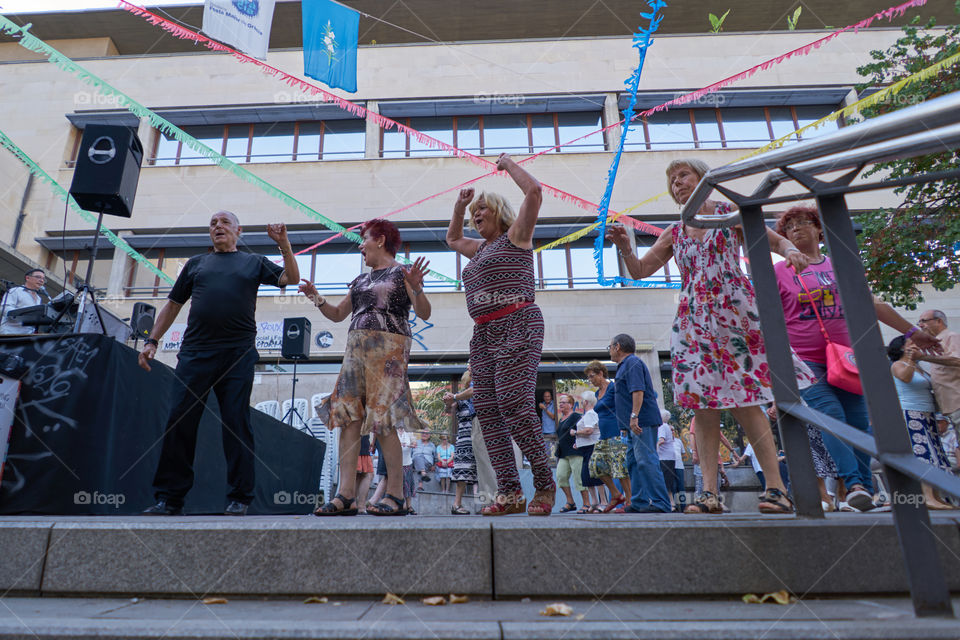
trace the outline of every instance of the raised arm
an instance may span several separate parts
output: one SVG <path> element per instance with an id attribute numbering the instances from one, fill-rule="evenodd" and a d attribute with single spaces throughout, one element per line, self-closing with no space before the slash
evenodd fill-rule
<path id="1" fill-rule="evenodd" d="M 340 322 L 349 316 L 352 311 L 352 300 L 349 293 L 336 305 L 327 302 L 324 297 L 319 295 L 313 283 L 306 279 L 302 279 L 298 289 L 302 293 L 311 300 L 324 317 L 334 322 Z"/>
<path id="2" fill-rule="evenodd" d="M 672 226 L 665 229 L 657 239 L 649 251 L 641 258 L 637 257 L 631 247 L 626 228 L 619 224 L 615 224 L 608 227 L 605 237 L 613 243 L 617 248 L 631 277 L 636 280 L 648 277 L 663 267 L 673 257 L 672 236 Z"/>
<path id="3" fill-rule="evenodd" d="M 780 235 L 768 227 L 767 230 L 767 236 L 770 247 L 772 251 L 782 256 L 789 265 L 792 266 L 797 273 L 801 273 L 809 264 L 809 260 L 806 255 L 799 251 L 790 240 Z M 737 229 L 742 229 L 738 225 Z"/>
<path id="4" fill-rule="evenodd" d="M 428 269 L 429 263 L 423 256 L 416 259 L 413 265 L 401 267 L 404 273 L 405 285 L 407 292 L 417 316 L 423 320 L 428 320 L 431 314 L 431 306 L 423 287 L 423 278 Z"/>
<path id="5" fill-rule="evenodd" d="M 515 163 L 509 155 L 504 153 L 499 156 L 496 167 L 507 172 L 524 194 L 524 199 L 519 209 L 516 221 L 512 224 L 508 232 L 509 239 L 515 246 L 525 249 L 530 249 L 533 245 L 532 241 L 542 201 L 542 188 L 540 184 L 531 174 Z"/>
<path id="6" fill-rule="evenodd" d="M 278 223 L 276 224 L 267 224 L 267 230 L 268 236 L 277 243 L 284 262 L 284 271 L 278 282 L 281 287 L 294 284 L 300 280 L 299 267 L 295 256 L 294 256 L 284 223 Z"/>
<path id="7" fill-rule="evenodd" d="M 890 305 L 874 295 L 874 306 L 879 321 L 904 334 L 913 330 L 912 339 L 920 348 L 934 354 L 942 354 L 942 347 L 938 339 L 924 330 L 915 328 L 913 324 L 904 318 Z"/>
<path id="8" fill-rule="evenodd" d="M 464 238 L 463 233 L 466 208 L 473 201 L 474 193 L 474 188 L 461 189 L 457 200 L 454 205 L 453 215 L 449 224 L 446 236 L 446 243 L 453 250 L 470 259 L 474 257 L 481 243 L 480 239 Z"/>

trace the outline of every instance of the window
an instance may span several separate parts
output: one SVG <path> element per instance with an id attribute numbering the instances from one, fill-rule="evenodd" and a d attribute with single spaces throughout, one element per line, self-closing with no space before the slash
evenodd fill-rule
<path id="1" fill-rule="evenodd" d="M 158 138 L 154 162 L 155 166 L 171 166 L 176 164 L 180 145 L 178 140 L 167 134 L 161 133 Z"/>
<path id="2" fill-rule="evenodd" d="M 774 139 L 778 139 L 791 133 L 797 129 L 790 107 L 768 107 L 770 125 L 772 129 Z M 796 137 L 792 136 L 787 142 L 796 142 Z"/>
<path id="3" fill-rule="evenodd" d="M 557 139 L 557 132 L 555 126 L 555 114 L 535 114 L 530 116 L 531 123 L 530 132 L 532 143 L 532 151 L 537 152 L 552 148 L 561 143 Z"/>
<path id="4" fill-rule="evenodd" d="M 250 147 L 250 124 L 232 124 L 227 127 L 227 137 L 224 155 L 236 163 L 246 163 L 248 160 L 248 151 Z"/>
<path id="5" fill-rule="evenodd" d="M 498 155 L 502 153 L 529 153 L 527 118 L 525 114 L 510 114 L 508 115 L 491 115 L 483 117 L 483 153 L 487 155 Z"/>
<path id="6" fill-rule="evenodd" d="M 320 121 L 304 122 L 298 123 L 297 134 L 297 143 L 296 154 L 294 158 L 295 161 L 316 161 L 320 159 L 320 144 L 321 138 L 324 128 L 324 122 Z"/>
<path id="7" fill-rule="evenodd" d="M 601 288 L 597 280 L 597 271 L 593 246 L 571 247 L 571 272 L 575 288 Z M 604 246 L 603 253 L 604 277 L 611 278 L 618 275 L 617 249 L 612 246 Z"/>
<path id="8" fill-rule="evenodd" d="M 449 117 L 443 118 L 431 117 L 429 118 L 411 118 L 409 126 L 431 137 L 453 146 L 453 119 Z M 427 143 L 421 143 L 411 136 L 409 143 L 411 157 L 417 157 L 441 155 L 452 155 L 449 151 L 436 148 Z"/>
<path id="9" fill-rule="evenodd" d="M 799 127 L 802 128 L 814 122 L 835 111 L 835 108 L 824 106 L 797 106 L 795 110 Z M 801 134 L 801 139 L 808 139 L 829 133 L 838 129 L 839 125 L 837 120 L 833 120 L 822 124 L 818 128 L 811 129 Z"/>
<path id="10" fill-rule="evenodd" d="M 364 158 L 365 150 L 365 138 L 366 124 L 364 120 L 358 119 L 348 120 L 329 120 L 324 122 L 324 132 L 322 144 L 322 160 L 360 159 Z"/>
<path id="11" fill-rule="evenodd" d="M 720 130 L 717 118 L 717 111 L 713 109 L 694 109 L 689 112 L 693 114 L 695 124 L 698 148 L 705 149 L 716 149 L 724 147 L 721 140 Z"/>
<path id="12" fill-rule="evenodd" d="M 759 107 L 748 107 L 744 108 L 727 108 L 720 110 L 723 124 L 724 137 L 728 148 L 746 148 L 758 147 L 770 142 L 770 136 L 763 108 Z"/>
<path id="13" fill-rule="evenodd" d="M 456 253 L 451 250 L 431 251 L 419 251 L 414 245 L 410 250 L 410 260 L 413 261 L 420 257 L 425 257 L 429 262 L 428 268 L 451 278 L 456 278 Z M 456 291 L 456 285 L 443 280 L 437 279 L 433 276 L 428 274 L 424 279 L 424 287 L 428 292 L 439 291 Z"/>
<path id="14" fill-rule="evenodd" d="M 694 148 L 693 135 L 690 119 L 689 110 L 682 109 L 676 111 L 670 110 L 653 114 L 647 121 L 648 137 L 652 150 L 687 149 Z"/>
<path id="15" fill-rule="evenodd" d="M 545 289 L 568 288 L 569 285 L 568 280 L 567 257 L 565 247 L 561 246 L 556 248 L 542 251 L 537 254 L 541 260 L 543 275 L 543 280 L 540 286 Z"/>
<path id="16" fill-rule="evenodd" d="M 225 127 L 221 125 L 205 125 L 199 126 L 183 127 L 184 131 L 219 154 L 222 152 L 225 132 Z M 187 145 L 183 145 L 180 152 L 179 165 L 192 165 L 213 164 L 213 160 L 209 159 Z"/>
<path id="17" fill-rule="evenodd" d="M 559 140 L 561 144 L 571 141 L 596 131 L 589 136 L 572 144 L 560 148 L 559 152 L 597 152 L 605 150 L 604 133 L 599 131 L 603 126 L 601 112 L 569 112 L 557 114 Z"/>
<path id="18" fill-rule="evenodd" d="M 469 117 L 459 116 L 454 119 L 456 129 L 455 146 L 460 149 L 475 154 L 481 154 L 480 133 L 480 117 Z"/>
<path id="19" fill-rule="evenodd" d="M 295 126 L 293 122 L 279 122 L 268 124 L 258 124 L 253 127 L 251 151 L 251 162 L 288 162 L 293 160 L 294 136 Z"/>

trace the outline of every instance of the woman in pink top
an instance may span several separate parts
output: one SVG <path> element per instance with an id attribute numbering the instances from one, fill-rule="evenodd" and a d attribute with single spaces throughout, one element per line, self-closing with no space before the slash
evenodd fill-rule
<path id="1" fill-rule="evenodd" d="M 785 211 L 776 224 L 776 232 L 789 239 L 804 255 L 810 264 L 799 274 L 787 263 L 778 263 L 775 267 L 790 343 L 797 355 L 807 364 L 817 377 L 816 383 L 800 392 L 804 401 L 812 408 L 869 433 L 870 428 L 864 396 L 849 392 L 829 384 L 826 380 L 826 342 L 814 311 L 814 304 L 831 341 L 846 346 L 851 346 L 831 260 L 819 250 L 823 238 L 822 227 L 817 209 L 807 206 L 797 206 Z M 824 431 L 823 443 L 836 464 L 838 474 L 846 486 L 848 505 L 863 512 L 875 508 L 869 456 Z M 879 321 L 909 336 L 924 349 L 935 347 L 938 343 L 935 337 L 916 327 L 897 313 L 890 305 L 875 297 L 874 304 Z M 806 290 L 799 282 L 802 277 Z"/>

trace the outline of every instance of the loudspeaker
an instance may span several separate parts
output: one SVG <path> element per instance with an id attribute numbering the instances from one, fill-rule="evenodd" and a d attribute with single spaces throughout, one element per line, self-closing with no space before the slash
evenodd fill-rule
<path id="1" fill-rule="evenodd" d="M 69 192 L 84 210 L 131 218 L 143 155 L 143 147 L 135 131 L 129 127 L 109 125 L 88 125 L 84 130 Z"/>
<path id="2" fill-rule="evenodd" d="M 131 315 L 130 324 L 135 338 L 144 339 L 148 337 L 154 325 L 155 316 L 156 310 L 154 306 L 142 302 L 138 302 L 134 304 Z"/>
<path id="3" fill-rule="evenodd" d="M 283 332 L 281 348 L 281 355 L 285 358 L 295 360 L 304 360 L 309 359 L 311 328 L 311 322 L 305 317 L 296 317 L 294 318 L 285 318 L 283 324 Z"/>

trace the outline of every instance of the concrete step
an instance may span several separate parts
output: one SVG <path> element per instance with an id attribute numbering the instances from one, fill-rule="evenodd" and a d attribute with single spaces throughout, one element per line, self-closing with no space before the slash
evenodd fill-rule
<path id="1" fill-rule="evenodd" d="M 574 612 L 570 617 L 544 617 L 539 614 L 551 600 L 505 601 L 476 601 L 456 605 L 428 606 L 413 597 L 401 606 L 383 605 L 378 599 L 334 600 L 324 604 L 304 604 L 300 599 L 244 600 L 232 598 L 226 604 L 204 605 L 201 598 L 161 600 L 146 599 L 10 598 L 0 599 L 0 640 L 30 638 L 41 640 L 147 638 L 250 640 L 282 638 L 366 639 L 501 640 L 523 639 L 604 640 L 664 640 L 688 638 L 707 640 L 813 640 L 900 640 L 957 638 L 959 624 L 953 619 L 915 619 L 909 599 L 888 597 L 833 599 L 804 599 L 789 605 L 748 605 L 736 600 L 674 600 L 564 599 Z"/>
<path id="2" fill-rule="evenodd" d="M 344 596 L 377 596 L 389 591 L 417 596 L 453 592 L 491 599 L 533 597 L 734 596 L 785 589 L 799 595 L 907 593 L 907 586 L 901 553 L 890 514 L 843 514 L 816 521 L 785 516 L 734 515 L 568 515 L 537 519 L 523 515 L 488 518 L 476 516 L 340 517 L 287 516 L 110 517 L 0 517 L 0 593 L 36 596 L 85 595 L 190 597 L 206 593 L 258 597 L 325 595 Z M 934 513 L 933 528 L 950 589 L 960 590 L 960 523 L 953 513 Z"/>

